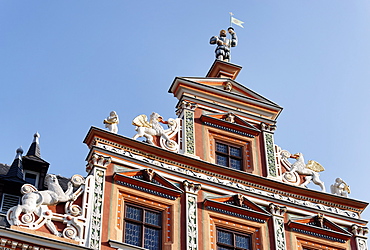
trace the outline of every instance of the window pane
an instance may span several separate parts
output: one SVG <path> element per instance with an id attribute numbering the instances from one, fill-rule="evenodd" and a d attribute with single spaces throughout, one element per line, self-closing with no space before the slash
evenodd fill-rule
<path id="1" fill-rule="evenodd" d="M 151 224 L 153 225 L 160 226 L 161 224 L 160 218 L 160 214 L 156 212 L 148 211 L 146 211 L 145 214 L 145 223 Z"/>
<path id="2" fill-rule="evenodd" d="M 229 250 L 234 248 L 230 248 L 222 247 L 218 246 L 217 250 Z"/>
<path id="3" fill-rule="evenodd" d="M 216 155 L 217 159 L 216 157 L 217 162 L 215 162 L 219 165 L 228 167 L 226 166 L 228 166 L 227 162 L 228 164 L 228 158 L 226 156 Z"/>
<path id="4" fill-rule="evenodd" d="M 141 230 L 141 226 L 133 223 L 127 222 L 125 224 L 125 242 L 129 244 L 137 246 L 141 246 L 141 237 L 142 233 Z"/>
<path id="5" fill-rule="evenodd" d="M 160 230 L 151 228 L 145 228 L 145 234 L 144 243 L 144 247 L 149 249 L 150 250 L 159 250 L 160 248 Z"/>
<path id="6" fill-rule="evenodd" d="M 230 155 L 234 156 L 241 157 L 241 148 L 230 147 Z"/>
<path id="7" fill-rule="evenodd" d="M 231 166 L 229 166 L 233 169 L 240 170 L 242 169 L 242 164 L 241 160 L 237 159 L 230 159 Z"/>
<path id="8" fill-rule="evenodd" d="M 236 235 L 236 239 L 234 240 L 236 240 L 235 244 L 236 242 L 236 247 L 239 247 L 245 249 L 249 249 L 250 245 L 249 240 L 251 239 L 248 236 Z"/>
<path id="9" fill-rule="evenodd" d="M 142 210 L 138 208 L 130 206 L 126 206 L 126 218 L 133 219 L 133 220 L 142 221 Z"/>
<path id="10" fill-rule="evenodd" d="M 216 143 L 216 151 L 221 152 L 227 154 L 228 154 L 228 149 L 227 145 L 222 144 L 218 143 Z"/>
<path id="11" fill-rule="evenodd" d="M 229 245 L 233 245 L 233 238 L 232 240 L 233 236 L 232 233 L 227 232 L 218 230 L 218 242 L 221 243 Z"/>
<path id="12" fill-rule="evenodd" d="M 29 173 L 25 173 L 25 181 L 33 185 L 37 184 L 36 183 L 37 176 L 35 174 Z"/>

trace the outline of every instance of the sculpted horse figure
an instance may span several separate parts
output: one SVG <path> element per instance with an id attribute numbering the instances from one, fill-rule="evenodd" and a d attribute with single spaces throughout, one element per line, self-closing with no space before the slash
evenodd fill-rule
<path id="1" fill-rule="evenodd" d="M 66 192 L 64 192 L 60 185 L 56 176 L 50 174 L 45 177 L 45 182 L 49 190 L 39 191 L 36 188 L 29 184 L 25 184 L 22 188 L 26 186 L 28 190 L 24 192 L 22 199 L 22 204 L 16 206 L 12 208 L 8 211 L 8 220 L 10 224 L 17 225 L 21 224 L 19 217 L 21 213 L 35 213 L 39 216 L 41 216 L 41 205 L 55 205 L 59 203 L 64 202 L 75 200 L 73 193 L 73 185 L 70 181 L 68 184 L 68 188 Z"/>
<path id="2" fill-rule="evenodd" d="M 140 115 L 135 118 L 132 123 L 132 124 L 136 126 L 135 130 L 138 132 L 134 135 L 133 139 L 136 139 L 135 140 L 140 137 L 144 137 L 146 138 L 146 142 L 150 144 L 150 145 L 154 145 L 153 140 L 153 136 L 160 136 L 164 138 L 168 144 L 172 144 L 171 140 L 165 132 L 164 128 L 162 127 L 160 123 L 164 124 L 168 124 L 171 125 L 171 123 L 167 121 L 164 121 L 162 117 L 158 114 L 154 112 L 150 115 L 150 119 L 148 123 L 147 116 L 145 115 Z"/>
<path id="3" fill-rule="evenodd" d="M 320 180 L 318 171 L 319 172 L 324 171 L 324 168 L 318 163 L 316 161 L 310 160 L 306 166 L 302 153 L 296 153 L 298 154 L 291 155 L 290 158 L 294 158 L 297 161 L 293 163 L 289 171 L 291 173 L 295 172 L 301 175 L 305 175 L 305 182 L 299 186 L 306 187 L 311 181 L 315 184 L 321 187 L 321 191 L 325 192 L 325 188 L 324 184 L 325 183 Z"/>

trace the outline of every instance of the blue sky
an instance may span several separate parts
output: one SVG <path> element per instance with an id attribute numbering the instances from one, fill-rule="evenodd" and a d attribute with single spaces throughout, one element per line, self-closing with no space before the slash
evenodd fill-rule
<path id="1" fill-rule="evenodd" d="M 370 201 L 369 189 L 370 91 L 370 2 L 366 0 L 278 0 L 206 1 L 126 1 L 122 0 L 94 1 L 31 1 L 1 0 L 0 5 L 0 162 L 10 164 L 15 156 L 15 150 L 20 146 L 27 150 L 36 131 L 40 133 L 41 153 L 43 158 L 51 163 L 50 172 L 69 177 L 76 173 L 85 174 L 85 158 L 89 150 L 82 142 L 90 126 L 104 127 L 102 121 L 114 109 L 120 117 L 119 134 L 131 137 L 135 134 L 131 121 L 136 115 L 157 112 L 167 119 L 175 116 L 176 98 L 167 92 L 175 76 L 205 76 L 214 60 L 214 47 L 209 44 L 209 38 L 229 26 L 229 11 L 233 12 L 236 18 L 245 21 L 244 28 L 235 27 L 240 43 L 232 51 L 232 62 L 244 67 L 236 81 L 285 107 L 277 122 L 278 129 L 275 134 L 275 143 L 293 153 L 302 152 L 307 160 L 311 159 L 320 162 L 326 170 L 320 174 L 328 190 L 336 177 L 342 177 L 351 187 L 351 198 Z M 370 209 L 363 214 L 365 219 L 370 219 Z"/>

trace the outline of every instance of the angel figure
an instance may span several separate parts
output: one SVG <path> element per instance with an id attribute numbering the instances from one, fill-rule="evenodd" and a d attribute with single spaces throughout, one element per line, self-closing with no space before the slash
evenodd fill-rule
<path id="1" fill-rule="evenodd" d="M 348 194 L 350 194 L 350 189 L 349 185 L 340 178 L 336 178 L 335 183 L 331 185 L 331 193 L 337 195 L 344 197 L 348 197 Z"/>
<path id="2" fill-rule="evenodd" d="M 110 132 L 117 134 L 118 130 L 118 126 L 119 120 L 118 116 L 115 111 L 111 111 L 110 114 L 111 115 L 106 118 L 108 119 L 104 119 L 103 124 L 104 122 L 106 129 L 107 127 Z"/>
<path id="3" fill-rule="evenodd" d="M 325 189 L 324 182 L 321 181 L 319 177 L 319 172 L 321 172 L 325 170 L 318 162 L 311 160 L 309 160 L 307 166 L 305 163 L 302 153 L 296 153 L 298 154 L 290 155 L 290 158 L 294 158 L 297 161 L 293 163 L 289 171 L 291 173 L 295 172 L 299 174 L 300 175 L 305 175 L 305 182 L 299 186 L 306 187 L 311 181 L 315 184 L 321 187 L 321 191 L 325 192 Z"/>

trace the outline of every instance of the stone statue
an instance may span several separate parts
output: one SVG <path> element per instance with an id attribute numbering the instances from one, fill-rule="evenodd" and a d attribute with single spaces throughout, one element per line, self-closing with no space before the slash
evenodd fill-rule
<path id="1" fill-rule="evenodd" d="M 8 212 L 7 215 L 8 220 L 11 225 L 20 225 L 24 224 L 28 222 L 26 218 L 30 217 L 34 212 L 37 216 L 42 217 L 44 208 L 50 205 L 54 205 L 58 204 L 62 202 L 72 201 L 76 199 L 75 195 L 73 193 L 73 186 L 72 182 L 68 182 L 68 188 L 66 192 L 63 191 L 55 175 L 46 175 L 45 182 L 49 190 L 39 191 L 34 187 L 30 184 L 26 184 L 22 186 L 22 193 L 24 194 L 22 198 L 22 204 L 11 208 Z M 59 234 L 51 220 L 47 220 L 46 225 L 54 234 L 59 236 Z M 25 213 L 27 217 L 21 219 L 19 218 L 21 213 Z"/>
<path id="2" fill-rule="evenodd" d="M 215 50 L 216 57 L 217 59 L 222 61 L 229 62 L 230 58 L 230 49 L 231 47 L 235 47 L 237 44 L 237 37 L 235 32 L 233 28 L 229 26 L 228 31 L 228 32 L 231 36 L 231 40 L 226 37 L 227 35 L 225 30 L 221 30 L 219 36 L 215 36 L 211 37 L 210 42 L 210 44 L 216 44 L 217 46 Z"/>
<path id="3" fill-rule="evenodd" d="M 303 155 L 302 153 L 296 153 L 298 154 L 290 155 L 290 158 L 292 158 L 296 159 L 296 162 L 292 163 L 290 167 L 288 174 L 298 173 L 300 175 L 305 175 L 305 181 L 299 186 L 306 187 L 311 181 L 315 184 L 321 187 L 321 191 L 325 192 L 325 188 L 324 184 L 325 183 L 320 180 L 318 171 L 319 172 L 326 170 L 317 162 L 312 160 L 308 161 L 308 164 L 305 164 L 304 160 Z"/>
<path id="4" fill-rule="evenodd" d="M 146 137 L 146 142 L 151 145 L 155 145 L 153 140 L 153 136 L 160 136 L 161 145 L 160 146 L 169 150 L 174 151 L 178 151 L 178 146 L 176 142 L 170 139 L 173 136 L 178 133 L 180 125 L 178 119 L 169 119 L 168 121 L 164 121 L 162 117 L 158 113 L 153 112 L 150 116 L 149 123 L 146 115 L 140 115 L 135 118 L 131 123 L 137 127 L 135 129 L 137 132 L 132 139 L 136 139 L 140 137 Z M 169 129 L 165 130 L 160 123 L 169 125 Z M 161 142 L 164 141 L 164 143 Z"/>
<path id="5" fill-rule="evenodd" d="M 106 118 L 108 119 L 104 119 L 103 124 L 104 122 L 106 129 L 107 127 L 110 132 L 117 134 L 118 130 L 118 126 L 119 120 L 118 116 L 115 111 L 111 111 L 110 114 L 111 115 Z"/>
<path id="6" fill-rule="evenodd" d="M 331 193 L 336 195 L 344 197 L 348 197 L 348 194 L 350 194 L 350 189 L 349 185 L 348 185 L 340 178 L 336 178 L 335 183 L 331 185 Z"/>

